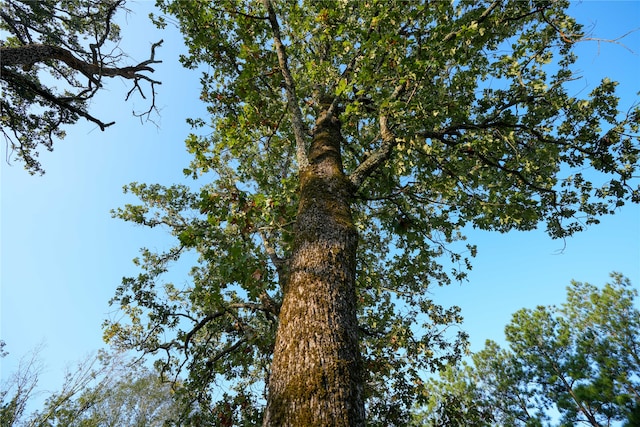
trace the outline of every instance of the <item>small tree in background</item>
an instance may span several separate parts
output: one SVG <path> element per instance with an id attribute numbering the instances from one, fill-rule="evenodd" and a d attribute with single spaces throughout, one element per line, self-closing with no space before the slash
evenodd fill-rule
<path id="1" fill-rule="evenodd" d="M 11 374 L 9 378 L 3 378 L 2 384 L 0 384 L 0 424 L 2 427 L 17 426 L 23 418 L 28 403 L 32 397 L 37 385 L 38 378 L 42 370 L 42 365 L 38 358 L 39 349 L 35 349 L 30 354 L 23 357 L 20 362 L 17 371 Z M 0 357 L 4 357 L 9 354 L 4 349 L 6 345 L 5 341 L 0 341 Z"/>
<path id="2" fill-rule="evenodd" d="M 561 417 L 559 425 L 575 425 L 583 423 L 593 426 L 609 425 L 613 422 L 625 422 L 628 427 L 636 425 L 640 403 L 640 311 L 635 303 L 638 293 L 624 276 L 614 273 L 612 282 L 600 289 L 587 283 L 573 282 L 568 288 L 567 301 L 559 307 L 540 306 L 535 309 L 523 309 L 515 313 L 511 322 L 505 329 L 508 349 L 503 349 L 493 341 L 488 341 L 485 348 L 472 356 L 472 364 L 450 369 L 440 379 L 431 381 L 434 392 L 427 413 L 428 425 L 441 425 L 448 401 L 461 401 L 466 403 L 453 408 L 456 416 L 464 419 L 469 411 L 491 414 L 493 422 L 499 425 L 528 426 L 551 425 L 549 414 L 558 411 Z M 453 425 L 477 425 L 461 423 Z"/>
<path id="3" fill-rule="evenodd" d="M 81 362 L 72 370 L 67 371 L 61 390 L 51 393 L 44 402 L 42 408 L 32 408 L 38 381 L 43 365 L 38 357 L 39 349 L 35 349 L 29 356 L 24 358 L 17 370 L 2 385 L 0 392 L 2 403 L 0 410 L 0 426 L 5 427 L 30 427 L 53 426 L 78 427 L 88 426 L 95 427 L 129 426 L 136 427 L 159 427 L 179 418 L 179 411 L 169 384 L 163 382 L 156 373 L 144 367 L 140 360 L 133 362 L 128 360 L 121 355 L 101 352 L 96 356 L 87 358 Z"/>

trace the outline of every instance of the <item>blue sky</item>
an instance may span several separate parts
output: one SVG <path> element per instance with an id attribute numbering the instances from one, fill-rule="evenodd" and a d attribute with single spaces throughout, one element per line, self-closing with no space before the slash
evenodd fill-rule
<path id="1" fill-rule="evenodd" d="M 130 2 L 131 15 L 119 18 L 123 28 L 122 48 L 135 62 L 147 59 L 151 43 L 164 37 L 165 43 L 156 54 L 165 61 L 157 66 L 155 77 L 164 83 L 158 87 L 158 102 L 162 110 L 156 126 L 131 117 L 131 110 L 145 108 L 144 100 L 124 103 L 128 82 L 114 80 L 93 103 L 91 113 L 105 121 L 115 120 L 117 124 L 103 133 L 92 124 L 82 123 L 67 129 L 68 137 L 55 145 L 55 151 L 39 156 L 47 172 L 42 178 L 28 175 L 19 164 L 7 166 L 2 149 L 0 255 L 1 311 L 0 338 L 6 342 L 9 355 L 1 361 L 3 380 L 17 365 L 19 358 L 43 342 L 41 356 L 46 368 L 39 386 L 44 390 L 55 391 L 62 384 L 64 368 L 103 346 L 101 322 L 112 314 L 108 302 L 123 277 L 138 272 L 131 262 L 142 246 L 161 249 L 169 243 L 163 231 L 138 228 L 110 217 L 110 210 L 136 200 L 122 193 L 122 186 L 132 181 L 167 184 L 189 182 L 182 174 L 190 159 L 182 144 L 190 129 L 184 119 L 203 115 L 197 72 L 183 70 L 177 62 L 178 54 L 184 50 L 178 33 L 157 31 L 146 19 L 153 2 Z M 518 308 L 561 303 L 571 279 L 603 285 L 611 271 L 619 271 L 630 277 L 636 287 L 640 285 L 640 207 L 628 205 L 614 216 L 603 218 L 601 224 L 563 242 L 550 239 L 543 230 L 503 234 L 474 231 L 467 236 L 480 249 L 468 282 L 432 290 L 437 303 L 461 306 L 466 320 L 463 328 L 471 334 L 472 348 L 478 350 L 487 338 L 501 341 L 504 326 Z M 587 42 L 576 47 L 584 77 L 575 88 L 585 96 L 605 75 L 620 82 L 619 91 L 626 109 L 639 100 L 640 31 L 620 41 L 634 52 L 615 44 Z M 640 25 L 640 1 L 586 1 L 572 5 L 573 14 L 598 38 L 613 39 Z"/>

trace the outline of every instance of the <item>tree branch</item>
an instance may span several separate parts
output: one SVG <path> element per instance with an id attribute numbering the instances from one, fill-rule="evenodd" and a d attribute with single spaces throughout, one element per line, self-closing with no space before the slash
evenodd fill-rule
<path id="1" fill-rule="evenodd" d="M 229 308 L 234 309 L 246 309 L 254 312 L 259 311 L 270 313 L 276 316 L 279 314 L 279 306 L 264 292 L 259 295 L 262 304 L 244 302 L 246 303 L 235 303 L 229 304 Z"/>
<path id="2" fill-rule="evenodd" d="M 388 119 L 387 115 L 381 114 L 379 118 L 380 130 L 380 134 L 382 139 L 382 143 L 379 149 L 359 165 L 353 173 L 349 176 L 352 186 L 356 189 L 360 187 L 366 178 L 367 178 L 390 157 L 394 146 L 396 142 L 395 136 L 389 128 Z M 406 90 L 406 83 L 397 86 L 391 96 L 391 101 L 396 99 Z"/>
<path id="3" fill-rule="evenodd" d="M 494 2 L 489 5 L 477 20 L 475 20 L 471 23 L 479 24 L 483 22 L 490 15 L 492 11 L 502 3 L 502 0 L 494 0 Z M 441 42 L 446 42 L 450 40 L 458 35 L 462 32 L 462 29 L 450 32 L 444 38 Z"/>
<path id="4" fill-rule="evenodd" d="M 53 104 L 60 109 L 65 110 L 82 117 L 98 125 L 102 131 L 116 122 L 105 123 L 78 107 L 73 105 L 71 102 L 74 98 L 60 98 L 41 86 L 31 81 L 11 70 L 3 67 L 2 70 L 2 79 L 8 82 L 28 90 L 34 94 Z"/>
<path id="5" fill-rule="evenodd" d="M 2 58 L 2 70 L 4 74 L 6 67 L 13 66 L 21 66 L 24 68 L 28 68 L 36 63 L 51 60 L 58 60 L 63 62 L 71 68 L 83 74 L 93 83 L 100 86 L 100 77 L 121 77 L 132 80 L 143 79 L 160 84 L 160 82 L 152 80 L 140 73 L 145 71 L 150 72 L 154 72 L 153 68 L 149 66 L 150 64 L 161 63 L 161 60 L 155 60 L 155 49 L 163 43 L 162 40 L 152 45 L 150 59 L 133 66 L 121 67 L 106 67 L 99 63 L 91 63 L 78 59 L 68 50 L 57 46 L 42 44 L 34 44 L 18 47 L 4 47 L 0 48 L 0 55 Z"/>
<path id="6" fill-rule="evenodd" d="M 184 341 L 184 350 L 186 354 L 190 340 L 193 336 L 209 322 L 219 317 L 223 316 L 226 312 L 219 312 L 212 315 L 208 315 L 199 321 L 189 333 L 185 336 Z"/>
<path id="7" fill-rule="evenodd" d="M 56 127 L 64 123 L 73 123 L 76 119 L 64 119 L 70 115 L 83 118 L 96 124 L 103 131 L 116 122 L 103 122 L 86 111 L 85 104 L 101 86 L 101 77 L 121 77 L 133 81 L 133 86 L 127 95 L 127 100 L 133 92 L 137 91 L 146 99 L 139 82 L 144 79 L 151 85 L 152 97 L 151 105 L 147 111 L 136 116 L 148 115 L 155 107 L 155 84 L 162 83 L 142 73 L 155 71 L 150 65 L 163 62 L 155 59 L 155 50 L 164 41 L 160 41 L 152 45 L 149 59 L 132 66 L 122 67 L 104 67 L 104 58 L 95 50 L 100 46 L 92 45 L 93 62 L 85 61 L 77 58 L 72 51 L 62 47 L 45 44 L 30 44 L 19 47 L 0 47 L 0 55 L 2 59 L 0 78 L 8 83 L 10 88 L 18 93 L 29 93 L 40 98 L 58 110 L 59 121 L 55 125 Z M 88 85 L 82 85 L 73 79 L 73 74 L 67 74 L 62 70 L 52 65 L 67 81 L 72 86 L 78 88 L 78 93 L 61 95 L 53 93 L 50 89 L 41 85 L 37 79 L 31 79 L 28 75 L 18 72 L 16 68 L 21 66 L 24 70 L 28 70 L 36 63 L 45 63 L 56 60 L 88 78 Z M 36 170 L 40 168 L 36 162 L 31 162 L 29 152 L 23 152 L 22 156 L 30 167 Z M 17 140 L 22 139 L 17 134 Z"/>
<path id="8" fill-rule="evenodd" d="M 288 61 L 284 45 L 281 40 L 280 29 L 275 11 L 271 0 L 263 0 L 263 4 L 267 10 L 268 14 L 268 19 L 272 28 L 274 41 L 280 69 L 284 80 L 284 84 L 287 97 L 287 103 L 296 143 L 296 152 L 298 164 L 300 169 L 304 169 L 309 163 L 306 151 L 306 141 L 302 115 L 295 89 L 295 83 L 288 67 Z"/>

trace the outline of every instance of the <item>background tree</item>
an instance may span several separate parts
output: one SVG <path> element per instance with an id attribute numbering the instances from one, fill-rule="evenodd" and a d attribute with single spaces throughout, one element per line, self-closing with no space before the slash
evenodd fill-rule
<path id="1" fill-rule="evenodd" d="M 51 393 L 45 401 L 42 408 L 33 409 L 38 380 L 43 366 L 38 357 L 39 350 L 35 349 L 24 361 L 13 375 L 3 382 L 0 395 L 2 399 L 0 418 L 2 427 L 78 426 L 104 427 L 119 426 L 136 426 L 143 427 L 162 426 L 179 416 L 179 410 L 168 383 L 163 383 L 156 373 L 144 367 L 140 360 L 131 361 L 120 355 L 101 352 L 96 356 L 88 357 L 67 373 L 61 390 Z"/>
<path id="2" fill-rule="evenodd" d="M 559 307 L 540 306 L 533 310 L 523 309 L 514 314 L 512 321 L 505 329 L 509 349 L 503 350 L 493 341 L 487 341 L 486 348 L 472 356 L 473 364 L 451 369 L 453 373 L 432 381 L 434 393 L 432 400 L 438 409 L 454 398 L 469 405 L 452 408 L 457 417 L 464 417 L 468 406 L 478 411 L 489 411 L 498 425 L 531 426 L 551 425 L 550 415 L 557 411 L 561 417 L 559 425 L 576 425 L 583 423 L 594 426 L 611 425 L 615 422 L 624 422 L 629 426 L 635 425 L 640 404 L 640 311 L 635 303 L 638 293 L 624 276 L 614 273 L 612 282 L 601 289 L 587 283 L 574 282 L 567 288 L 568 300 Z M 430 425 L 436 425 L 441 418 L 437 411 L 429 414 Z"/>
<path id="3" fill-rule="evenodd" d="M 437 379 L 429 379 L 429 397 L 426 405 L 415 412 L 412 418 L 411 426 L 431 427 L 462 426 L 476 427 L 493 425 L 495 420 L 492 408 L 487 401 L 483 391 L 477 382 L 477 377 L 471 366 L 464 363 L 449 366 L 441 371 Z"/>
<path id="4" fill-rule="evenodd" d="M 173 397 L 170 385 L 163 382 L 156 372 L 129 362 L 124 364 L 108 361 L 111 372 L 98 372 L 98 379 L 93 378 L 90 384 L 78 383 L 81 387 L 72 390 L 68 386 L 70 379 L 66 381 L 62 391 L 53 395 L 46 401 L 44 409 L 33 415 L 30 424 L 39 426 L 45 420 L 53 425 L 105 427 L 116 426 L 149 427 L 160 427 L 179 417 L 179 408 Z M 91 371 L 92 376 L 96 373 Z"/>
<path id="5" fill-rule="evenodd" d="M 175 16 L 190 52 L 181 59 L 188 68 L 203 67 L 201 100 L 207 103 L 210 119 L 194 118 L 187 146 L 195 158 L 185 173 L 208 180 L 196 193 L 184 186 L 132 184 L 125 187 L 142 201 L 115 211 L 117 217 L 150 227 L 163 226 L 177 239 L 175 246 L 159 253 L 143 248 L 138 276 L 124 279 L 113 300 L 129 317 L 106 323 L 105 338 L 114 344 L 164 356 L 158 363 L 167 375 L 184 379 L 180 394 L 194 407 L 190 414 L 201 425 L 218 423 L 255 424 L 261 416 L 265 425 L 364 425 L 407 425 L 413 404 L 427 401 L 423 373 L 438 370 L 464 353 L 464 334 L 448 335 L 446 326 L 461 320 L 458 308 L 443 308 L 429 298 L 428 287 L 462 279 L 476 247 L 459 245 L 465 225 L 496 231 L 529 230 L 545 223 L 551 237 L 569 236 L 628 202 L 640 201 L 635 175 L 638 167 L 638 108 L 619 112 L 614 82 L 605 79 L 583 100 L 571 95 L 569 83 L 575 80 L 573 45 L 585 37 L 582 27 L 565 13 L 568 2 L 390 2 L 386 1 L 255 3 L 235 1 L 202 2 L 160 1 L 161 10 Z M 194 262 L 189 283 L 176 285 L 164 276 L 172 263 L 182 258 Z M 228 389 L 224 396 L 216 397 L 215 384 L 223 380 Z"/>
<path id="6" fill-rule="evenodd" d="M 0 386 L 0 425 L 6 427 L 17 425 L 23 418 L 28 402 L 33 396 L 34 390 L 36 389 L 38 377 L 42 369 L 42 366 L 38 358 L 38 349 L 35 349 L 33 352 L 23 357 L 20 362 L 17 371 L 12 374 L 9 378 L 4 378 Z M 5 341 L 0 341 L 0 357 L 4 357 L 8 354 L 4 349 L 6 345 Z"/>
<path id="7" fill-rule="evenodd" d="M 0 28 L 3 32 L 0 42 L 0 79 L 2 90 L 0 125 L 9 151 L 7 158 L 14 156 L 23 162 L 30 173 L 44 173 L 37 157 L 39 149 L 53 150 L 54 139 L 64 137 L 64 125 L 73 124 L 82 118 L 94 123 L 102 130 L 115 123 L 101 121 L 88 111 L 89 102 L 103 86 L 103 78 L 120 77 L 133 81 L 127 99 L 136 92 L 144 98 L 150 96 L 150 107 L 143 115 L 148 115 L 155 107 L 155 85 L 161 83 L 148 76 L 155 70 L 151 66 L 162 61 L 155 60 L 155 48 L 163 42 L 152 44 L 150 58 L 136 65 L 122 66 L 126 55 L 118 49 L 119 27 L 112 21 L 116 13 L 124 8 L 125 0 L 76 0 L 72 1 L 50 0 L 5 0 L 0 15 Z M 151 87 L 146 95 L 141 86 L 144 81 Z"/>

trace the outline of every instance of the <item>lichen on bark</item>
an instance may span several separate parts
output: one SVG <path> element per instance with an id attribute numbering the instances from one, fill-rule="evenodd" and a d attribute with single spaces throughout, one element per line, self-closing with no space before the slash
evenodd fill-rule
<path id="1" fill-rule="evenodd" d="M 290 274 L 281 309 L 269 387 L 269 399 L 264 422 L 264 426 L 355 426 L 364 425 L 364 411 L 362 381 L 362 364 L 358 346 L 355 282 L 356 254 L 358 237 L 351 215 L 351 186 L 343 171 L 340 152 L 341 139 L 339 119 L 330 115 L 320 115 L 309 152 L 309 165 L 300 172 L 300 200 L 296 223 L 294 248 L 289 267 Z"/>

